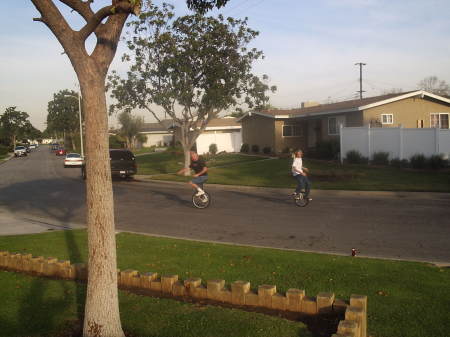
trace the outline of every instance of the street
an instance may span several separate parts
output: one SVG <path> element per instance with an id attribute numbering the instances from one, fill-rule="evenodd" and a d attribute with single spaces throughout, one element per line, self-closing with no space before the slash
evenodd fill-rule
<path id="1" fill-rule="evenodd" d="M 358 256 L 366 256 L 446 263 L 450 263 L 450 195 L 434 193 L 316 191 L 312 193 L 313 201 L 305 208 L 296 207 L 289 195 L 291 191 L 284 189 L 270 189 L 206 185 L 213 201 L 209 209 L 199 210 L 192 207 L 191 200 L 192 191 L 186 184 L 140 181 L 113 181 L 115 202 L 116 226 L 118 230 L 190 239 L 350 255 L 351 249 L 356 248 Z M 45 146 L 41 146 L 26 157 L 12 159 L 0 166 L 0 235 L 27 232 L 36 232 L 59 229 L 82 227 L 85 222 L 85 211 L 84 182 L 81 178 L 79 168 L 63 168 L 63 157 L 58 157 Z"/>

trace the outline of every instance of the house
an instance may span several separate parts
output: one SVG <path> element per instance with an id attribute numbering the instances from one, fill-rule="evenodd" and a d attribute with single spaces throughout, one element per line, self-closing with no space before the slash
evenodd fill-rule
<path id="1" fill-rule="evenodd" d="M 173 140 L 173 121 L 170 119 L 161 120 L 161 123 L 145 123 L 139 132 L 139 133 L 146 136 L 146 141 L 140 144 L 141 147 L 147 147 L 156 146 L 158 147 L 163 146 L 167 146 L 171 144 Z"/>
<path id="2" fill-rule="evenodd" d="M 363 126 L 384 127 L 396 127 L 400 125 L 406 128 L 433 128 L 438 127 L 444 129 L 449 129 L 450 99 L 424 91 L 419 90 L 409 92 L 392 94 L 327 104 L 310 104 L 298 109 L 284 110 L 272 110 L 257 112 L 248 112 L 238 120 L 242 126 L 242 140 L 244 144 L 258 145 L 260 149 L 268 147 L 274 152 L 282 152 L 288 148 L 314 148 L 319 141 L 339 140 L 340 125 L 347 127 Z"/>
<path id="3" fill-rule="evenodd" d="M 232 117 L 226 117 L 222 118 L 216 118 L 211 120 L 201 135 L 197 138 L 196 145 L 198 154 L 203 154 L 209 152 L 209 146 L 212 144 L 216 144 L 218 152 L 224 151 L 229 152 L 239 152 L 242 144 L 241 124 L 237 122 L 237 119 Z"/>

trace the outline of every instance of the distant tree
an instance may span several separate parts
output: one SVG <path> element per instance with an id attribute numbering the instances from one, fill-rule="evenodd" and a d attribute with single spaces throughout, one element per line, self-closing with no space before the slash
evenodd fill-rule
<path id="1" fill-rule="evenodd" d="M 450 85 L 443 80 L 439 80 L 437 76 L 428 76 L 422 80 L 418 83 L 418 87 L 423 90 L 430 92 L 437 95 L 444 96 L 449 96 L 450 94 Z"/>
<path id="2" fill-rule="evenodd" d="M 23 128 L 22 127 L 20 138 L 21 136 L 24 140 L 25 139 L 33 141 L 37 140 L 42 139 L 42 132 L 33 126 L 30 121 L 26 121 L 26 122 Z"/>
<path id="3" fill-rule="evenodd" d="M 405 91 L 401 88 L 390 88 L 392 89 L 387 89 L 382 92 L 383 95 L 392 94 L 396 94 L 404 92 Z"/>
<path id="4" fill-rule="evenodd" d="M 0 118 L 0 127 L 2 128 L 4 137 L 8 138 L 11 145 L 16 146 L 17 139 L 21 137 L 24 133 L 26 127 L 28 127 L 29 121 L 28 122 L 29 115 L 25 112 L 19 111 L 14 107 L 8 107 L 5 111 Z"/>
<path id="5" fill-rule="evenodd" d="M 115 71 L 110 78 L 111 96 L 118 102 L 111 106 L 110 112 L 120 110 L 129 111 L 134 108 L 146 109 L 160 122 L 160 118 L 153 109 L 152 104 L 160 105 L 166 113 L 180 129 L 180 141 L 184 151 L 185 167 L 189 167 L 190 161 L 189 153 L 197 138 L 206 127 L 209 121 L 223 111 L 243 103 L 250 108 L 265 103 L 268 99 L 265 93 L 270 88 L 251 72 L 252 62 L 263 57 L 262 52 L 255 49 L 247 49 L 248 43 L 257 36 L 257 32 L 247 27 L 247 20 L 225 19 L 220 15 L 216 18 L 197 14 L 174 18 L 173 6 L 164 5 L 161 9 L 150 3 L 139 20 L 131 23 L 134 31 L 127 41 L 130 54 L 124 55 L 123 59 L 131 64 L 131 68 L 124 80 Z"/>
<path id="6" fill-rule="evenodd" d="M 79 115 L 78 92 L 66 89 L 65 90 L 61 90 L 53 95 L 53 100 L 48 103 L 47 127 L 49 131 L 59 134 L 63 134 L 65 139 L 68 135 L 73 149 L 76 150 L 75 138 L 79 131 Z"/>
<path id="7" fill-rule="evenodd" d="M 147 138 L 143 135 L 139 134 L 139 132 L 142 128 L 145 120 L 141 117 L 131 115 L 131 113 L 127 111 L 124 111 L 118 115 L 118 121 L 121 125 L 119 135 L 123 137 L 126 141 L 127 148 L 135 148 L 138 141 L 145 141 L 144 137 Z"/>

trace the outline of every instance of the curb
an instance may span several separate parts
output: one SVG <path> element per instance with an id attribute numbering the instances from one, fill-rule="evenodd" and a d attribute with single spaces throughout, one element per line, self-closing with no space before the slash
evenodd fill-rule
<path id="1" fill-rule="evenodd" d="M 450 193 L 442 192 L 412 192 L 390 191 L 368 191 L 346 190 L 325 190 L 313 189 L 312 194 L 314 199 L 314 196 L 341 197 L 357 197 L 370 198 L 379 197 L 399 199 L 431 199 L 450 200 Z M 257 186 L 228 185 L 207 183 L 209 189 L 234 190 L 263 192 L 286 193 L 288 194 L 293 191 L 294 187 L 290 188 L 263 187 Z M 151 179 L 152 175 L 135 175 L 135 180 L 142 183 L 165 184 L 182 186 L 187 184 L 187 182 L 183 182 Z"/>
<path id="2" fill-rule="evenodd" d="M 10 154 L 10 156 L 6 158 L 1 160 L 0 162 L 0 166 L 1 165 L 5 163 L 14 157 L 14 154 Z"/>

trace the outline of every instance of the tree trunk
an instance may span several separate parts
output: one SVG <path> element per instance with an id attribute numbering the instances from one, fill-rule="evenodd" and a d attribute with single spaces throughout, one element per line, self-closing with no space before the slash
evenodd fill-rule
<path id="1" fill-rule="evenodd" d="M 114 207 L 109 154 L 108 131 L 108 123 L 105 92 L 105 76 L 96 73 L 95 65 L 88 63 L 83 70 L 84 76 L 79 75 L 83 101 L 83 111 L 85 111 L 86 131 L 86 171 L 87 175 L 86 188 L 88 237 L 89 258 L 88 263 L 88 278 L 83 337 L 125 337 L 121 327 L 118 299 L 116 253 L 116 246 L 114 222 Z"/>
<path id="2" fill-rule="evenodd" d="M 73 131 L 70 135 L 72 147 L 73 151 L 76 151 L 76 146 L 75 139 L 74 141 L 75 135 Z"/>

